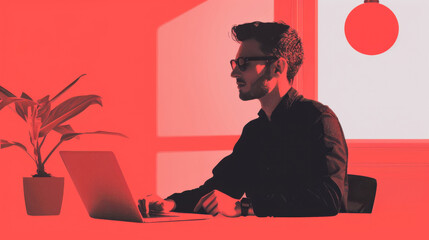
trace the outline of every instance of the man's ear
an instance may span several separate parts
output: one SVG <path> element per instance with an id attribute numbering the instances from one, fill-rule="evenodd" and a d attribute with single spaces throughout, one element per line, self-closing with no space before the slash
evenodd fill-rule
<path id="1" fill-rule="evenodd" d="M 274 65 L 274 77 L 278 77 L 287 70 L 287 64 L 286 60 L 282 57 L 275 61 L 273 65 Z"/>

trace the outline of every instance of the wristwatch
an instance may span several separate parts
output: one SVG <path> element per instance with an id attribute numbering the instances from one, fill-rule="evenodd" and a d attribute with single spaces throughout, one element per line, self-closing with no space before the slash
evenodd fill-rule
<path id="1" fill-rule="evenodd" d="M 246 198 L 242 198 L 240 202 L 241 210 L 241 215 L 243 216 L 247 216 L 249 212 L 249 208 L 252 206 L 251 203 L 250 199 Z"/>

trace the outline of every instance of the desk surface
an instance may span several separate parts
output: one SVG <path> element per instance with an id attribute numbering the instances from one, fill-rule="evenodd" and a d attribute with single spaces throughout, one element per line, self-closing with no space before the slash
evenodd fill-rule
<path id="1" fill-rule="evenodd" d="M 0 223 L 1 233 L 1 239 L 24 239 L 28 240 L 43 239 L 104 239 L 172 239 L 280 239 L 355 239 L 363 240 L 378 239 L 427 239 L 427 234 L 429 227 L 429 165 L 425 164 L 417 165 L 393 165 L 349 166 L 350 173 L 357 173 L 377 178 L 378 184 L 377 194 L 373 214 L 342 214 L 332 217 L 298 218 L 267 218 L 247 217 L 233 218 L 217 217 L 211 220 L 182 222 L 156 223 L 133 223 L 93 219 L 88 216 L 80 199 L 70 180 L 66 178 L 64 201 L 61 215 L 57 216 L 38 217 L 25 215 L 25 206 L 22 195 L 22 178 L 18 177 L 1 182 L 1 190 L 8 189 L 7 194 L 3 191 L 0 199 L 2 218 Z M 6 183 L 14 187 L 5 188 Z"/>
<path id="2" fill-rule="evenodd" d="M 232 238 L 245 239 L 270 239 L 282 237 L 284 239 L 376 239 L 423 239 L 427 230 L 427 226 L 427 213 L 379 214 L 342 214 L 332 217 L 296 218 L 267 218 L 247 217 L 233 218 L 217 217 L 209 220 L 181 222 L 155 223 L 134 223 L 92 219 L 88 217 L 62 215 L 47 217 L 35 217 L 29 216 L 13 219 L 2 225 L 2 235 L 7 234 L 8 238 L 3 239 L 138 239 L 181 239 L 228 239 Z"/>

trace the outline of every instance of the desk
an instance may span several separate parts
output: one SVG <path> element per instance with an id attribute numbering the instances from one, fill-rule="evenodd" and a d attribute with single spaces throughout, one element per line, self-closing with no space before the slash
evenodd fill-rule
<path id="1" fill-rule="evenodd" d="M 248 217 L 232 218 L 217 217 L 210 220 L 186 222 L 152 223 L 143 224 L 93 219 L 89 218 L 77 193 L 69 178 L 65 179 L 65 194 L 61 215 L 44 217 L 26 216 L 22 194 L 22 177 L 16 177 L 3 181 L 0 189 L 5 189 L 5 184 L 14 185 L 1 197 L 1 239 L 23 239 L 27 240 L 68 239 L 80 240 L 87 239 L 188 239 L 328 239 L 357 239 L 361 240 L 380 239 L 427 239 L 427 234 L 429 227 L 429 164 L 395 164 L 359 165 L 349 164 L 349 173 L 356 173 L 376 178 L 378 182 L 377 194 L 373 214 L 342 214 L 332 217 L 298 218 L 266 218 Z M 15 177 L 20 175 L 14 172 Z"/>
<path id="2" fill-rule="evenodd" d="M 334 217 L 294 218 L 267 218 L 247 217 L 233 218 L 217 217 L 213 219 L 200 221 L 157 223 L 149 223 L 145 224 L 92 219 L 88 217 L 55 216 L 51 217 L 34 217 L 28 216 L 18 219 L 13 219 L 2 226 L 2 233 L 10 235 L 6 239 L 114 239 L 156 239 L 194 239 L 320 239 L 394 239 L 423 239 L 427 232 L 428 222 L 421 219 L 428 214 L 403 214 L 340 214 Z"/>

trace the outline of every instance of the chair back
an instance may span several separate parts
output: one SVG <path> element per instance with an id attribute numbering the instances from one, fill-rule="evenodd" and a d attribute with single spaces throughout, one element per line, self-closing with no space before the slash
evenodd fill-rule
<path id="1" fill-rule="evenodd" d="M 372 213 L 376 192 L 377 187 L 377 183 L 376 179 L 364 176 L 354 175 L 348 175 L 348 188 L 347 211 L 349 213 Z"/>

